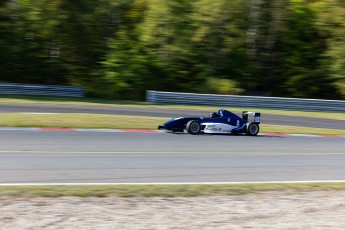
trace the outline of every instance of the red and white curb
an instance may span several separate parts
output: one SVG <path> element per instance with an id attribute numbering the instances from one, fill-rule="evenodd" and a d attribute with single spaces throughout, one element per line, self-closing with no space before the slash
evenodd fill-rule
<path id="1" fill-rule="evenodd" d="M 163 130 L 154 130 L 134 129 L 93 129 L 71 128 L 57 128 L 59 127 L 53 128 L 27 128 L 5 127 L 0 127 L 0 131 L 49 131 L 70 132 L 97 132 L 118 133 L 162 133 L 166 132 Z M 341 135 L 333 135 L 321 134 L 317 135 L 311 134 L 295 134 L 273 133 L 259 133 L 259 136 L 278 137 L 314 137 L 335 138 L 345 138 L 345 136 Z"/>

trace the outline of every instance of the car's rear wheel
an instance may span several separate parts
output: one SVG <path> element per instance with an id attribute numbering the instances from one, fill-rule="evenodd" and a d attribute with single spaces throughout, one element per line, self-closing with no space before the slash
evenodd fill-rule
<path id="1" fill-rule="evenodd" d="M 250 122 L 248 126 L 247 124 L 246 133 L 249 136 L 256 136 L 259 132 L 259 125 L 253 122 L 251 122 L 251 124 Z"/>
<path id="2" fill-rule="evenodd" d="M 188 122 L 186 126 L 186 129 L 189 134 L 195 135 L 199 133 L 201 129 L 201 128 L 200 124 L 196 121 L 194 120 L 192 120 Z"/>

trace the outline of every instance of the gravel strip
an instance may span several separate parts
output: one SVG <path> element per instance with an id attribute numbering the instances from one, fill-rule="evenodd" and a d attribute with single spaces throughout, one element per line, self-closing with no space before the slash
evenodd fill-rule
<path id="1" fill-rule="evenodd" d="M 205 196 L 186 198 L 139 197 L 129 198 L 84 198 L 74 197 L 46 198 L 0 197 L 0 229 L 33 229 L 37 230 L 44 229 L 81 229 L 85 230 L 92 229 L 107 229 L 150 230 L 157 229 L 162 230 L 171 229 L 201 230 L 260 229 L 345 229 L 345 191 L 314 191 L 312 192 L 267 192 L 243 195 Z"/>

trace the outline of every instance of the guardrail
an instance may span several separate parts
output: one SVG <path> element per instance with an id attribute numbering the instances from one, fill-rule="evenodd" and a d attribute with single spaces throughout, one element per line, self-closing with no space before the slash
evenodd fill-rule
<path id="1" fill-rule="evenodd" d="M 0 83 L 0 94 L 7 94 L 28 95 L 35 95 L 54 96 L 58 96 L 79 97 L 83 97 L 85 94 L 85 90 L 81 87 L 68 86 L 54 85 L 39 85 L 29 84 L 9 83 Z"/>
<path id="2" fill-rule="evenodd" d="M 156 104 L 171 104 L 194 105 L 222 106 L 226 107 L 255 108 L 288 110 L 311 111 L 343 112 L 345 112 L 345 101 L 337 100 L 329 100 L 307 99 L 290 98 L 272 97 L 237 96 L 231 95 L 198 94 L 155 91 L 150 90 L 146 92 L 146 99 L 149 103 Z"/>

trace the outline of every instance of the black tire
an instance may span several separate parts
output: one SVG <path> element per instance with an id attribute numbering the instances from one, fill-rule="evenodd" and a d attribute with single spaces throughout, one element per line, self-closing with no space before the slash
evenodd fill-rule
<path id="1" fill-rule="evenodd" d="M 253 122 L 252 122 L 248 124 L 246 130 L 246 135 L 251 136 L 256 136 L 259 132 L 260 128 L 259 130 L 259 125 Z"/>
<path id="2" fill-rule="evenodd" d="M 195 135 L 199 133 L 201 129 L 201 128 L 200 124 L 196 121 L 194 120 L 192 120 L 188 122 L 186 126 L 186 129 L 189 134 Z"/>

